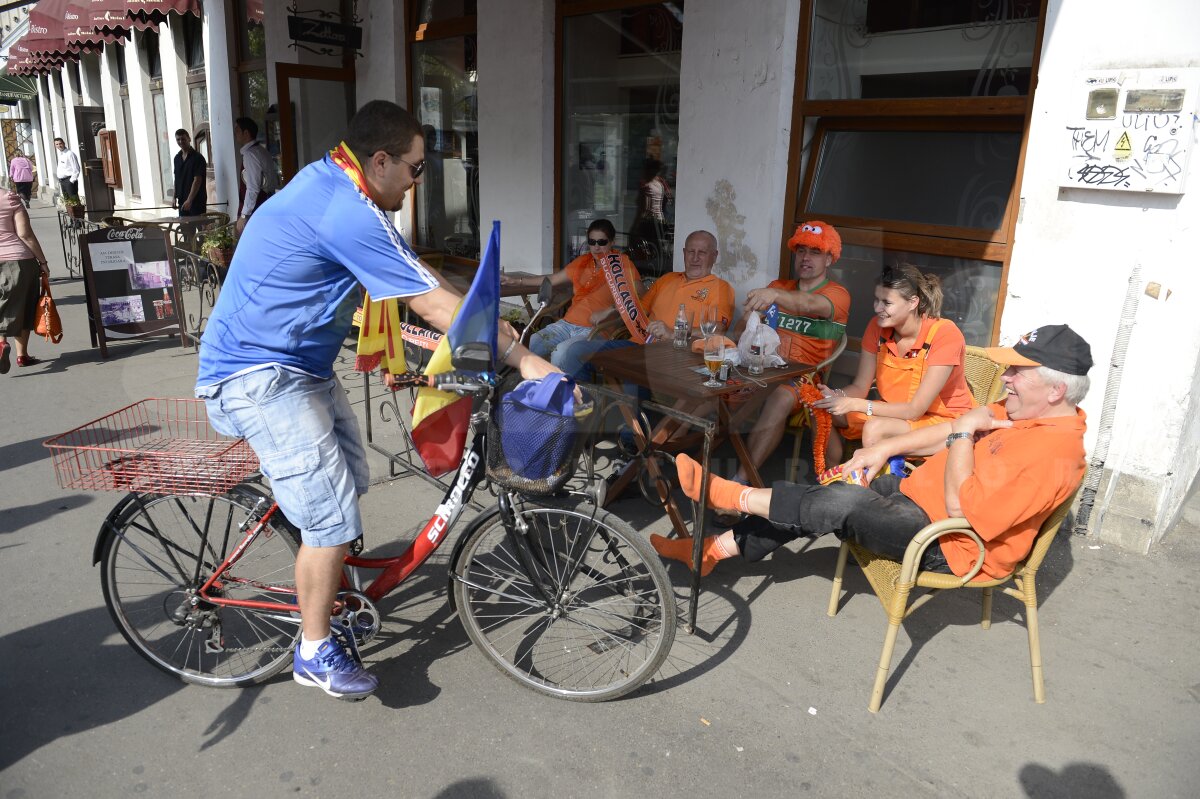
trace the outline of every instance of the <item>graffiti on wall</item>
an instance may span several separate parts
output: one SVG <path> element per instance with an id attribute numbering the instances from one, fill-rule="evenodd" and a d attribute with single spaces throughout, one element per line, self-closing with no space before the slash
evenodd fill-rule
<path id="1" fill-rule="evenodd" d="M 1200 69 L 1154 69 L 1133 71 L 1112 70 L 1086 73 L 1080 76 L 1080 106 L 1083 113 L 1065 125 L 1066 166 L 1059 184 L 1065 187 L 1182 194 L 1197 123 L 1196 110 Z"/>

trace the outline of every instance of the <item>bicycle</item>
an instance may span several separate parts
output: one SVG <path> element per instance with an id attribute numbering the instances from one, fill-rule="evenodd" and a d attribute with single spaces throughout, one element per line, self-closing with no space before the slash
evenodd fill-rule
<path id="1" fill-rule="evenodd" d="M 417 375 L 397 376 L 399 386 L 427 385 L 473 397 L 472 438 L 438 508 L 412 543 L 397 557 L 368 558 L 355 551 L 346 557 L 342 588 L 331 614 L 336 628 L 355 654 L 379 632 L 383 618 L 375 603 L 397 588 L 445 542 L 477 487 L 487 478 L 495 489 L 497 504 L 470 521 L 450 556 L 449 597 L 469 638 L 497 668 L 522 685 L 549 696 L 587 702 L 610 700 L 635 690 L 657 672 L 674 641 L 676 618 L 674 595 L 664 567 L 647 542 L 624 521 L 602 509 L 590 468 L 588 490 L 562 493 L 574 469 L 578 448 L 559 471 L 544 481 L 529 481 L 506 469 L 492 406 L 498 387 L 488 364 L 466 346 L 455 357 L 456 371 L 428 378 Z M 261 683 L 287 668 L 300 634 L 293 565 L 301 537 L 259 481 L 254 453 L 244 441 L 218 438 L 208 427 L 202 400 L 145 400 L 47 441 L 62 487 L 128 491 L 108 515 L 97 536 L 92 563 L 100 564 L 104 600 L 121 634 L 149 663 L 190 683 L 216 687 L 237 687 Z M 361 569 L 380 572 L 365 586 L 357 579 Z"/>

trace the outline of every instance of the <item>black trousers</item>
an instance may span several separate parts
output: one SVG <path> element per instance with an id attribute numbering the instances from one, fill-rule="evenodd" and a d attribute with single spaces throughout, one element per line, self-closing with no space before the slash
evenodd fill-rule
<path id="1" fill-rule="evenodd" d="M 806 486 L 781 481 L 774 484 L 769 519 L 750 517 L 733 525 L 734 538 L 743 556 L 749 561 L 760 560 L 783 544 L 802 536 L 815 536 L 833 532 L 839 539 L 851 541 L 881 555 L 901 561 L 910 540 L 931 521 L 927 514 L 908 497 L 899 492 L 900 478 L 892 474 L 874 480 L 869 488 L 839 482 L 824 486 L 816 485 Z M 935 544 L 927 548 L 922 560 L 922 569 L 951 573 L 939 546 Z"/>
<path id="2" fill-rule="evenodd" d="M 31 202 L 32 181 L 22 181 L 20 182 L 14 181 L 15 190 L 16 190 L 23 200 L 27 208 Z"/>
<path id="3" fill-rule="evenodd" d="M 78 179 L 63 178 L 59 178 L 61 191 L 64 196 L 78 198 Z"/>

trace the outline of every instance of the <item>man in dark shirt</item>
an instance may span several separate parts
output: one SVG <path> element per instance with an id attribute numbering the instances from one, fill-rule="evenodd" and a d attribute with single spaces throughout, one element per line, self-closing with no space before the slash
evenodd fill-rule
<path id="1" fill-rule="evenodd" d="M 175 135 L 176 141 L 181 150 L 174 157 L 174 204 L 179 210 L 181 216 L 194 216 L 206 213 L 207 198 L 206 187 L 206 160 L 191 145 L 191 137 L 185 129 L 178 129 Z"/>

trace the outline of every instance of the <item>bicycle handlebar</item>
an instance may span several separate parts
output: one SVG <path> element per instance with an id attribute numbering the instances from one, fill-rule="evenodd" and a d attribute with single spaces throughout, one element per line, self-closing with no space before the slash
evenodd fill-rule
<path id="1" fill-rule="evenodd" d="M 413 387 L 430 387 L 438 390 L 466 395 L 486 395 L 495 389 L 495 375 L 491 373 L 483 373 L 456 371 L 451 371 L 432 375 L 427 375 L 411 372 L 392 375 L 392 390 Z"/>

